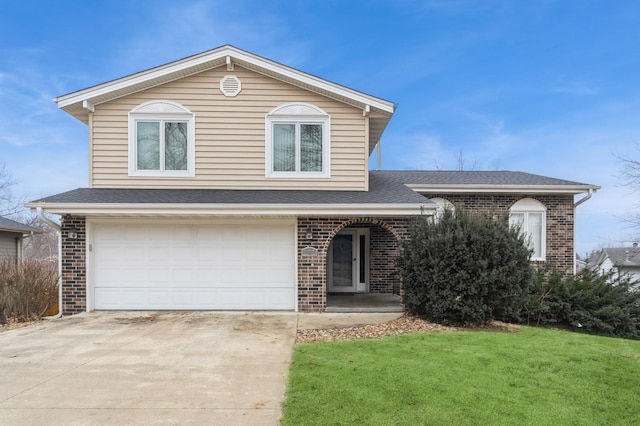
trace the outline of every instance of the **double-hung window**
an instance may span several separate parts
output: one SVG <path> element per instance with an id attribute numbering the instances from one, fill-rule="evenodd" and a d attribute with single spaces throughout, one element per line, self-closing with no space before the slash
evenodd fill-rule
<path id="1" fill-rule="evenodd" d="M 518 201 L 510 208 L 509 217 L 509 222 L 510 226 L 517 227 L 525 236 L 532 251 L 532 260 L 546 260 L 546 207 L 538 201 L 530 198 L 526 198 Z"/>
<path id="2" fill-rule="evenodd" d="M 321 178 L 330 176 L 329 151 L 330 119 L 326 113 L 315 106 L 304 104 L 289 104 L 277 108 L 266 116 L 266 177 L 290 177 Z"/>
<path id="3" fill-rule="evenodd" d="M 195 176 L 194 163 L 194 117 L 192 113 L 180 105 L 165 101 L 155 101 L 141 105 L 130 112 L 129 117 L 129 175 L 136 176 L 176 176 L 191 177 Z"/>

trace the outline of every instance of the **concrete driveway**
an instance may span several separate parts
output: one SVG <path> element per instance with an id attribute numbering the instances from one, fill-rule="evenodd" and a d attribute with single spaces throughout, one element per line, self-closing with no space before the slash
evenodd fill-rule
<path id="1" fill-rule="evenodd" d="M 103 312 L 77 315 L 0 333 L 0 424 L 173 424 L 274 425 L 279 423 L 290 360 L 295 339 L 298 314 L 194 312 L 190 313 Z"/>

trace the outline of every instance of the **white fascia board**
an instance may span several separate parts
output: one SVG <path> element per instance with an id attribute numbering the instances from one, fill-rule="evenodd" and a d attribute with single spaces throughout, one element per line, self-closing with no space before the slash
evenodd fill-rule
<path id="1" fill-rule="evenodd" d="M 515 193 L 538 194 L 578 194 L 586 192 L 590 190 L 597 191 L 601 187 L 588 185 L 489 185 L 479 184 L 443 185 L 419 184 L 407 184 L 406 186 L 419 193 Z"/>
<path id="2" fill-rule="evenodd" d="M 388 113 L 393 114 L 395 107 L 393 103 L 359 92 L 314 76 L 284 65 L 241 51 L 236 51 L 232 57 L 249 63 L 253 65 L 301 82 L 325 91 L 331 92 L 343 97 L 349 98 L 361 104 L 364 110 L 366 105 L 377 108 Z"/>
<path id="3" fill-rule="evenodd" d="M 55 98 L 54 99 L 60 109 L 61 108 L 112 92 L 126 88 L 146 81 L 165 76 L 172 73 L 181 71 L 185 69 L 218 59 L 225 55 L 220 53 L 192 58 L 162 66 L 157 67 L 109 82 L 105 83 Z"/>
<path id="4" fill-rule="evenodd" d="M 246 62 L 255 66 L 318 88 L 351 99 L 364 105 L 368 104 L 381 110 L 393 114 L 395 107 L 393 103 L 344 87 L 294 69 L 237 49 L 231 46 L 226 46 L 220 49 L 207 52 L 160 66 L 125 77 L 55 98 L 59 108 L 63 108 L 70 105 L 83 102 L 102 95 L 174 73 L 208 62 L 224 59 L 229 56 L 233 59 Z"/>
<path id="5" fill-rule="evenodd" d="M 437 205 L 433 203 L 427 204 L 319 204 L 311 205 L 255 204 L 251 205 L 233 204 L 151 204 L 147 203 L 125 204 L 80 204 L 58 203 L 27 203 L 25 207 L 32 208 L 41 207 L 43 211 L 54 214 L 103 215 L 147 215 L 206 216 L 306 216 L 312 215 L 333 216 L 404 216 L 409 215 L 432 214 L 437 209 Z"/>

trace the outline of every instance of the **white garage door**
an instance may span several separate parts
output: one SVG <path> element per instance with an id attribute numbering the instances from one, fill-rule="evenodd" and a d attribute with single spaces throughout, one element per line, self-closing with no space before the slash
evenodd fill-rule
<path id="1" fill-rule="evenodd" d="M 91 226 L 91 253 L 94 308 L 100 310 L 172 309 L 189 310 L 213 309 L 218 310 L 294 310 L 295 290 L 295 270 L 294 225 L 289 222 L 262 222 L 258 220 L 251 224 L 223 223 L 213 224 L 148 224 L 138 223 L 116 224 L 96 223 Z"/>

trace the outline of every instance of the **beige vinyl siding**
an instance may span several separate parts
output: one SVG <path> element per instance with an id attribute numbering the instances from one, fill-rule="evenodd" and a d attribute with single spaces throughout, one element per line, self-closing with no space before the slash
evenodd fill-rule
<path id="1" fill-rule="evenodd" d="M 287 189 L 366 190 L 368 165 L 367 122 L 361 110 L 240 67 L 236 66 L 234 71 L 227 71 L 225 66 L 210 70 L 167 84 L 96 106 L 91 129 L 91 187 L 188 188 L 249 189 Z M 192 178 L 128 177 L 128 112 L 139 104 L 153 100 L 169 100 L 180 104 L 195 113 L 195 153 L 196 176 Z M 265 115 L 276 107 L 291 102 L 310 103 L 326 111 L 331 116 L 331 177 L 322 179 L 269 179 L 265 177 Z M 225 97 L 219 90 L 220 78 L 233 74 L 242 81 L 242 91 L 235 97 Z"/>

